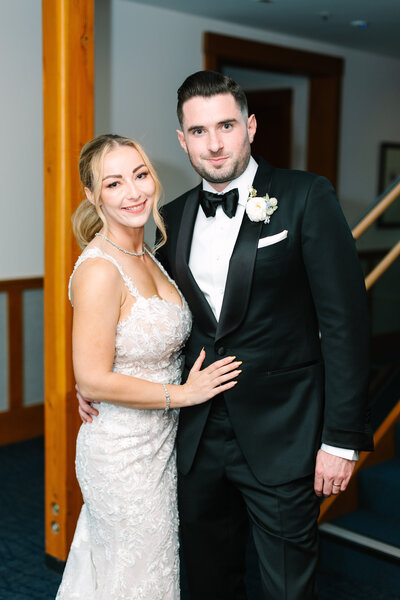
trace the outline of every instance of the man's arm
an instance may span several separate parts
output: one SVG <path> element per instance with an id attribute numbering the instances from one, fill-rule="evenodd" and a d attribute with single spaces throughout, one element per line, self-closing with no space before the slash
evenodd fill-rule
<path id="1" fill-rule="evenodd" d="M 346 488 L 354 469 L 355 461 L 344 458 L 341 449 L 350 450 L 372 449 L 372 438 L 369 425 L 368 388 L 369 362 L 369 322 L 364 281 L 353 239 L 332 187 L 325 178 L 316 178 L 310 189 L 303 218 L 302 237 L 303 256 L 321 331 L 325 373 L 325 405 L 322 436 L 323 445 L 317 456 L 315 476 L 315 490 L 318 495 L 336 493 Z M 354 458 L 351 451 L 348 458 Z"/>

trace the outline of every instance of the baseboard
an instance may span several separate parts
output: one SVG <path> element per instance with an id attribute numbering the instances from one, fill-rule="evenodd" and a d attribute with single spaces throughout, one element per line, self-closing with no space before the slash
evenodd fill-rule
<path id="1" fill-rule="evenodd" d="M 400 562 L 400 548 L 397 547 L 378 540 L 329 523 L 323 523 L 319 528 L 321 533 L 330 537 L 341 541 L 369 553 L 381 556 L 388 560 L 398 563 Z"/>

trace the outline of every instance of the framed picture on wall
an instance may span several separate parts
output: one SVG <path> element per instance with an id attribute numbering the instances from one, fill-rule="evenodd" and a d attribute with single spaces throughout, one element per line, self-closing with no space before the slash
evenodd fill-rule
<path id="1" fill-rule="evenodd" d="M 400 176 L 400 143 L 394 143 L 386 142 L 381 144 L 380 148 L 379 177 L 379 184 L 378 195 L 382 194 L 383 191 Z M 381 216 L 378 222 L 380 227 L 400 227 L 400 198 L 397 198 L 394 202 Z"/>

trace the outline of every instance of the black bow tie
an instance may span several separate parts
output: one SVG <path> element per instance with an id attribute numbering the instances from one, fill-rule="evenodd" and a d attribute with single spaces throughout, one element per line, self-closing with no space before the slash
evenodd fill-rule
<path id="1" fill-rule="evenodd" d="M 222 205 L 223 210 L 228 217 L 232 218 L 236 213 L 239 197 L 239 193 L 237 187 L 223 194 L 218 194 L 202 190 L 200 192 L 200 203 L 206 217 L 214 217 L 216 213 L 216 208 L 220 205 Z"/>

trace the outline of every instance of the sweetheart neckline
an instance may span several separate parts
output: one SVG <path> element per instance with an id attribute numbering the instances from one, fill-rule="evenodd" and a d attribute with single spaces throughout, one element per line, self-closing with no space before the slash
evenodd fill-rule
<path id="1" fill-rule="evenodd" d="M 185 304 L 181 295 L 182 300 L 182 304 L 180 305 L 174 302 L 170 302 L 160 297 L 156 294 L 152 296 L 147 298 L 139 294 L 135 299 L 141 299 L 145 301 L 157 300 L 170 306 L 176 306 L 179 310 L 183 311 L 185 307 Z M 128 314 L 125 318 L 118 321 L 117 326 L 126 322 L 132 317 L 133 310 L 137 304 L 137 301 L 135 301 L 132 306 Z"/>

